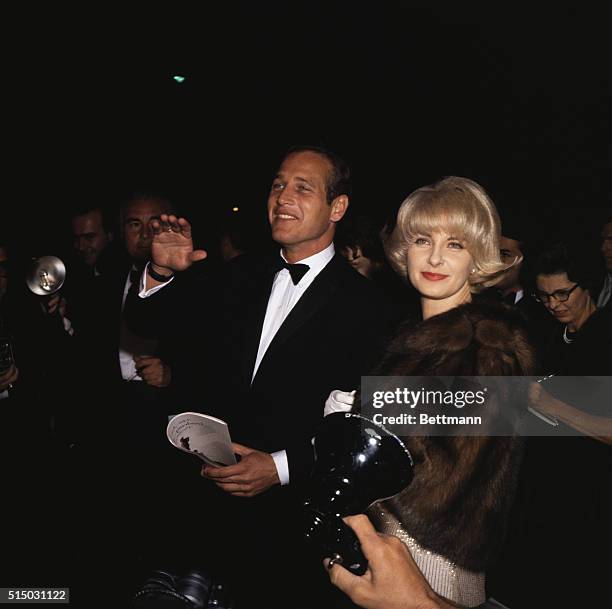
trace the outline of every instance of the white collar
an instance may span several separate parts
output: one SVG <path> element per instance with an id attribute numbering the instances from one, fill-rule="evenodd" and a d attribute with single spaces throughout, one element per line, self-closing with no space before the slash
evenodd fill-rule
<path id="1" fill-rule="evenodd" d="M 516 304 L 523 298 L 524 294 L 524 290 L 522 288 L 515 293 L 515 299 L 514 304 Z"/>
<path id="2" fill-rule="evenodd" d="M 319 252 L 304 259 L 298 261 L 299 264 L 305 264 L 310 267 L 305 276 L 311 273 L 317 275 L 331 260 L 335 254 L 335 250 L 333 242 L 328 246 Z M 281 249 L 280 255 L 283 260 L 287 261 Z"/>

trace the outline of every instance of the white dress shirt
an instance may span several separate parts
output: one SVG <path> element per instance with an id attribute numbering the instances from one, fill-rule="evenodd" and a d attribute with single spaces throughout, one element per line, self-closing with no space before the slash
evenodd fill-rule
<path id="1" fill-rule="evenodd" d="M 153 339 L 143 339 L 130 331 L 125 322 L 122 314 L 121 321 L 119 351 L 119 357 L 121 372 L 123 380 L 130 381 L 141 381 L 143 380 L 137 372 L 134 360 L 134 355 L 152 355 L 157 352 L 158 345 L 158 341 Z M 132 283 L 129 273 L 124 288 L 122 304 L 122 313 L 125 306 L 125 302 Z"/>
<path id="2" fill-rule="evenodd" d="M 519 289 L 515 294 L 514 304 L 516 305 L 519 301 L 523 299 L 524 295 L 524 291 L 523 289 Z"/>
<path id="3" fill-rule="evenodd" d="M 283 268 L 275 276 L 266 311 L 255 364 L 252 377 L 253 382 L 261 362 L 275 335 L 293 308 L 317 276 L 335 255 L 335 249 L 332 242 L 328 247 L 314 255 L 295 263 L 307 264 L 310 268 L 295 286 L 288 270 Z M 289 485 L 289 471 L 287 455 L 285 449 L 271 454 L 275 463 L 281 485 Z M 280 256 L 286 261 L 281 250 Z"/>
<path id="4" fill-rule="evenodd" d="M 174 279 L 174 273 L 168 280 L 153 287 L 147 290 L 146 287 L 146 276 L 148 267 L 152 263 L 148 262 L 145 267 L 141 276 L 139 286 L 138 295 L 142 298 L 146 298 L 154 294 L 162 289 L 166 286 L 170 284 Z"/>
<path id="5" fill-rule="evenodd" d="M 283 268 L 275 276 L 268 302 L 263 326 L 256 360 L 252 375 L 252 382 L 255 377 L 264 356 L 278 330 L 296 304 L 317 276 L 334 256 L 335 250 L 332 242 L 328 247 L 314 255 L 299 261 L 298 264 L 307 264 L 310 268 L 301 279 L 298 284 L 294 285 L 288 270 Z M 281 257 L 287 262 L 281 250 Z"/>

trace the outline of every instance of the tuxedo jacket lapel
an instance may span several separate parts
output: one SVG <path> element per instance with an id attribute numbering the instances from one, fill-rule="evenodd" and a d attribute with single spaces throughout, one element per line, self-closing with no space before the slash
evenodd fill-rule
<path id="1" fill-rule="evenodd" d="M 253 294 L 253 299 L 247 308 L 247 313 L 245 321 L 245 336 L 244 345 L 245 353 L 242 359 L 243 365 L 243 376 L 247 385 L 250 386 L 256 360 L 268 302 L 270 295 L 274 279 L 274 273 L 267 272 L 259 280 Z"/>

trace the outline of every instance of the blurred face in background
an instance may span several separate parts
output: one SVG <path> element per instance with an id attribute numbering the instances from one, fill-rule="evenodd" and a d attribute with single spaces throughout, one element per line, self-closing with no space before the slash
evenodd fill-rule
<path id="1" fill-rule="evenodd" d="M 519 241 L 501 235 L 500 242 L 500 257 L 502 262 L 507 265 L 511 265 L 516 260 L 522 257 L 521 245 Z M 502 290 L 520 289 L 520 280 L 519 276 L 522 263 L 522 259 L 521 262 L 515 263 L 502 277 L 496 285 L 498 289 Z"/>
<path id="2" fill-rule="evenodd" d="M 350 265 L 358 272 L 365 277 L 370 278 L 376 267 L 375 263 L 369 258 L 363 255 L 360 246 L 347 247 L 343 248 L 341 253 L 347 260 Z"/>
<path id="3" fill-rule="evenodd" d="M 603 228 L 602 233 L 602 245 L 601 250 L 608 273 L 612 273 L 612 222 L 606 224 Z"/>
<path id="4" fill-rule="evenodd" d="M 127 204 L 122 213 L 122 232 L 125 246 L 129 255 L 136 264 L 141 264 L 146 262 L 150 259 L 152 238 L 151 221 L 155 219 L 159 219 L 161 213 L 165 213 L 168 211 L 166 206 L 160 201 L 153 199 L 138 199 Z"/>
<path id="5" fill-rule="evenodd" d="M 110 234 L 106 232 L 103 223 L 103 219 L 101 210 L 97 209 L 82 215 L 76 216 L 72 219 L 73 247 L 77 256 L 86 266 L 91 267 L 95 266 L 100 256 L 110 240 Z"/>

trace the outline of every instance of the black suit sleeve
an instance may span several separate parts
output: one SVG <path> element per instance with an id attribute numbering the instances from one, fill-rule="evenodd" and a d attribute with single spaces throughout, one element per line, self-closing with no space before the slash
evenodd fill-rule
<path id="1" fill-rule="evenodd" d="M 159 340 L 170 347 L 172 354 L 172 378 L 171 387 L 183 409 L 197 408 L 201 402 L 207 382 L 216 376 L 210 363 L 214 361 L 213 352 L 218 337 L 216 318 L 217 301 L 215 297 L 217 289 L 214 276 L 197 274 L 189 272 L 179 275 L 169 284 L 147 298 L 141 298 L 136 290 L 131 290 L 127 297 L 124 312 L 126 323 L 131 330 L 140 336 Z"/>

